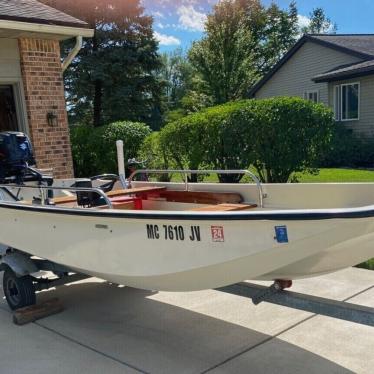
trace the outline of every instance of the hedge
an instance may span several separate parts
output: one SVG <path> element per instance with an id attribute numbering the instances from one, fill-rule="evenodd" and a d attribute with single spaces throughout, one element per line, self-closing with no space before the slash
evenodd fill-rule
<path id="1" fill-rule="evenodd" d="M 79 125 L 71 126 L 70 132 L 75 173 L 76 177 L 86 177 L 104 173 L 117 173 L 117 165 L 116 140 L 123 140 L 124 144 L 124 148 L 125 160 L 136 156 L 144 140 L 151 132 L 150 128 L 143 123 L 129 122 L 123 122 L 117 122 L 96 128 L 85 125 Z"/>
<path id="2" fill-rule="evenodd" d="M 333 136 L 331 144 L 331 149 L 322 160 L 321 167 L 334 168 L 339 167 L 362 168 L 372 168 L 374 165 L 374 138 L 365 138 L 355 134 L 352 130 L 346 128 L 342 122 L 336 122 L 334 128 Z"/>
<path id="3" fill-rule="evenodd" d="M 160 141 L 162 145 L 170 154 L 175 163 L 181 168 L 196 169 L 200 168 L 229 169 L 239 169 L 248 168 L 251 164 L 255 167 L 262 181 L 267 182 L 288 182 L 292 173 L 315 169 L 328 151 L 333 134 L 334 122 L 331 110 L 321 104 L 316 104 L 299 98 L 282 97 L 260 100 L 249 100 L 234 102 L 206 109 L 166 125 L 160 132 Z M 220 175 L 220 181 L 235 182 L 239 181 L 240 177 Z"/>

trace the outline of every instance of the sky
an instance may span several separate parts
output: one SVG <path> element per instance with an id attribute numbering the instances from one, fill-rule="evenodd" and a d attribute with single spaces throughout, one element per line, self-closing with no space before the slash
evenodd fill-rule
<path id="1" fill-rule="evenodd" d="M 151 14 L 154 18 L 154 25 L 155 35 L 159 42 L 160 47 L 160 51 L 171 51 L 177 48 L 188 49 L 193 41 L 199 39 L 203 36 L 204 26 L 204 22 L 207 14 L 211 12 L 212 8 L 219 0 L 142 0 L 146 13 Z M 303 26 L 307 24 L 309 15 L 313 8 L 322 7 L 329 18 L 338 25 L 338 33 L 374 33 L 374 0 L 296 0 L 299 17 L 299 23 Z M 274 2 L 282 8 L 287 8 L 291 0 L 275 0 Z M 269 5 L 272 0 L 263 0 L 263 5 Z"/>

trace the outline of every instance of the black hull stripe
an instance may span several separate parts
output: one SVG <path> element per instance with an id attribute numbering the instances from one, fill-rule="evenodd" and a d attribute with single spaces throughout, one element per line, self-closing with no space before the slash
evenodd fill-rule
<path id="1" fill-rule="evenodd" d="M 222 213 L 207 214 L 191 213 L 187 214 L 171 212 L 170 214 L 147 213 L 129 212 L 119 212 L 76 209 L 72 209 L 23 205 L 0 203 L 0 208 L 16 210 L 65 215 L 96 217 L 101 218 L 116 218 L 166 220 L 221 221 L 242 221 L 265 220 L 283 221 L 286 220 L 315 220 L 338 219 L 346 219 L 367 218 L 374 217 L 374 209 L 357 209 L 353 211 L 341 211 L 337 212 L 333 210 L 330 212 L 276 212 L 263 213 L 255 212 L 247 212 L 220 214 Z"/>

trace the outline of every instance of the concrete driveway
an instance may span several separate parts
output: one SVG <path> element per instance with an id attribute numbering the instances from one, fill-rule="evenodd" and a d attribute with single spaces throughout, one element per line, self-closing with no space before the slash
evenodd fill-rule
<path id="1" fill-rule="evenodd" d="M 107 374 L 122 373 L 288 373 L 374 373 L 374 328 L 315 315 L 265 303 L 255 307 L 248 299 L 212 290 L 187 293 L 158 293 L 115 286 L 93 278 L 86 281 L 39 294 L 39 301 L 58 296 L 67 309 L 62 313 L 19 328 L 12 324 L 10 311 L 3 299 L 0 304 L 0 374 L 103 373 Z M 374 307 L 374 272 L 350 268 L 331 275 L 296 282 L 292 290 Z"/>

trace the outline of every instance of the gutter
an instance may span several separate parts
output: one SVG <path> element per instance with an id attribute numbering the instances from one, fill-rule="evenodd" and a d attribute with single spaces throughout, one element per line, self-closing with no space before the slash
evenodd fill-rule
<path id="1" fill-rule="evenodd" d="M 55 39 L 61 40 L 68 39 L 72 37 L 76 37 L 77 35 L 90 38 L 94 36 L 94 30 L 89 28 L 54 25 L 41 24 L 37 23 L 15 21 L 5 20 L 0 20 L 0 29 L 5 30 L 21 31 L 32 34 L 48 34 Z"/>
<path id="2" fill-rule="evenodd" d="M 65 71 L 79 52 L 82 47 L 83 41 L 83 37 L 94 37 L 94 30 L 89 28 L 46 24 L 27 22 L 14 21 L 1 19 L 0 22 L 0 31 L 4 30 L 8 30 L 22 32 L 22 36 L 38 37 L 42 38 L 59 40 L 63 40 L 75 37 L 76 41 L 75 45 L 63 62 L 62 65 L 62 71 Z"/>
<path id="3" fill-rule="evenodd" d="M 83 37 L 80 35 L 76 37 L 76 43 L 74 47 L 70 52 L 69 54 L 65 59 L 62 64 L 62 72 L 66 72 L 65 71 L 79 52 L 82 47 L 83 41 Z"/>

